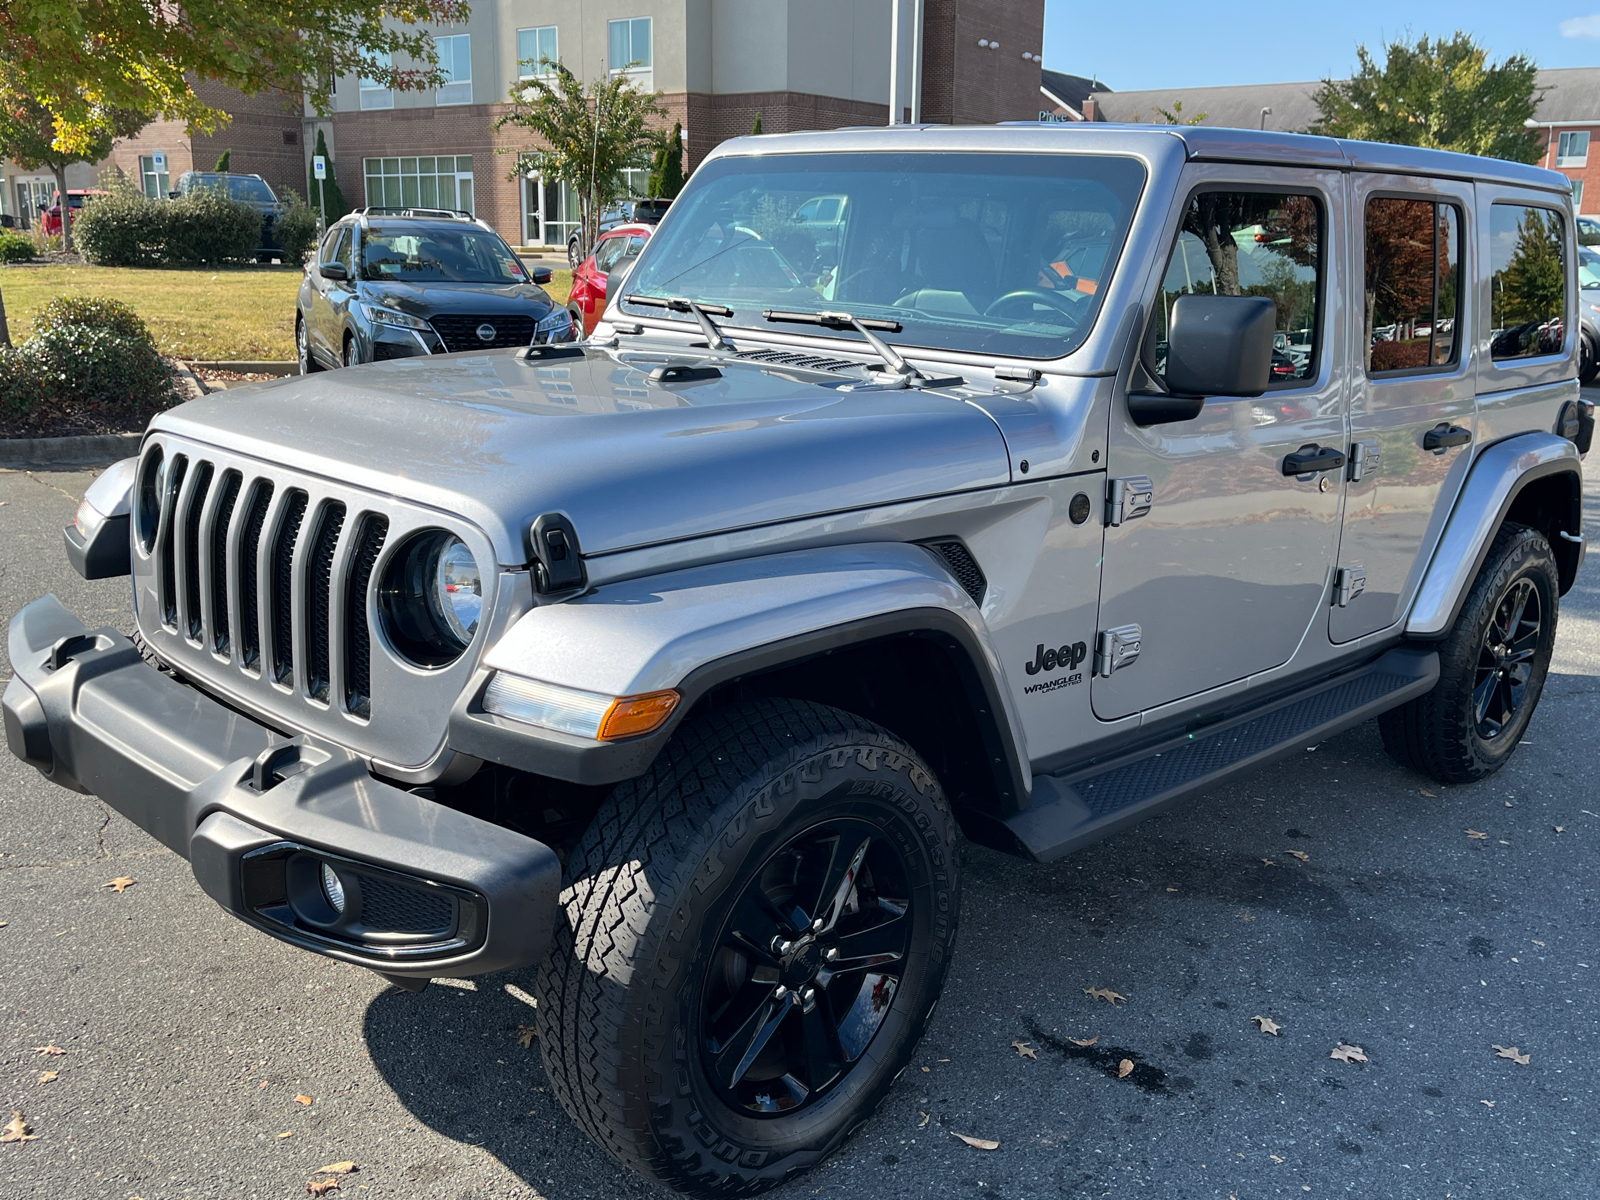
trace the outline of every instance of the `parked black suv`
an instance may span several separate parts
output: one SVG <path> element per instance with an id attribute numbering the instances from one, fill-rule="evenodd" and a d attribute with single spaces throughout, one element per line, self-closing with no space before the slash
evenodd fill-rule
<path id="1" fill-rule="evenodd" d="M 188 171 L 182 174 L 169 194 L 170 199 L 176 199 L 204 188 L 220 190 L 230 198 L 254 206 L 262 215 L 261 240 L 255 252 L 258 261 L 265 262 L 282 257 L 283 252 L 275 236 L 274 223 L 286 208 L 260 174 Z"/>
<path id="2" fill-rule="evenodd" d="M 379 360 L 573 340 L 576 336 L 570 314 L 540 287 L 552 279 L 548 268 L 535 268 L 531 274 L 501 237 L 486 224 L 463 213 L 438 210 L 366 208 L 330 226 L 305 274 L 297 300 L 296 341 L 301 373 Z"/>

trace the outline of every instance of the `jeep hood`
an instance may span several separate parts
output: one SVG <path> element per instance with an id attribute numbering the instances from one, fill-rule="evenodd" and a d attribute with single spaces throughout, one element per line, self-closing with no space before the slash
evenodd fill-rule
<path id="1" fill-rule="evenodd" d="M 717 378 L 687 383 L 652 382 L 648 373 L 665 362 L 699 362 L 695 354 L 586 350 L 584 356 L 542 363 L 505 351 L 386 362 L 219 392 L 159 414 L 151 427 L 369 490 L 401 497 L 466 517 L 489 535 L 504 566 L 527 562 L 527 530 L 536 516 L 557 510 L 571 517 L 586 555 L 1009 482 L 1010 466 L 1003 436 L 986 412 L 947 392 L 839 390 L 860 375 L 802 371 L 722 357 Z"/>

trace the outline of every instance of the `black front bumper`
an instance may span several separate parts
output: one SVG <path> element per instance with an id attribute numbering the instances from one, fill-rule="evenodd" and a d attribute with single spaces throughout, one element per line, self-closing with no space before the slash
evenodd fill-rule
<path id="1" fill-rule="evenodd" d="M 59 785 L 97 796 L 190 861 L 203 890 L 235 915 L 281 940 L 390 975 L 419 979 L 473 975 L 535 963 L 543 956 L 556 917 L 561 867 L 549 846 L 372 777 L 362 760 L 335 746 L 285 737 L 146 664 L 132 642 L 110 627 L 91 631 L 51 595 L 17 612 L 10 625 L 9 650 L 15 676 L 3 692 L 4 722 L 9 749 Z M 336 911 L 324 880 L 324 865 L 343 886 Z"/>

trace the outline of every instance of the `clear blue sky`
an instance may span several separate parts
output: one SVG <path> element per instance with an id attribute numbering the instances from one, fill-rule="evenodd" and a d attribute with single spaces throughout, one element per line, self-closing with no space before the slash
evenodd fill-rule
<path id="1" fill-rule="evenodd" d="M 1529 55 L 1541 67 L 1600 66 L 1600 0 L 1564 0 L 1558 3 L 1490 3 L 1480 0 L 1433 6 L 1378 0 L 1322 0 L 1316 3 L 1265 4 L 1218 0 L 1202 4 L 1173 0 L 1046 0 L 1044 64 L 1047 68 L 1097 78 L 1117 91 L 1309 80 L 1349 75 L 1359 42 L 1376 52 L 1384 42 L 1408 34 L 1449 35 L 1459 27 L 1470 33 L 1498 59 L 1513 52 Z"/>

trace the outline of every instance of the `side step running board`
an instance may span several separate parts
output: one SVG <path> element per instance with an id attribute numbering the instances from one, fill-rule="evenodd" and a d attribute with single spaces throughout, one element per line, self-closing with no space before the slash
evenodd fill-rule
<path id="1" fill-rule="evenodd" d="M 1209 788 L 1228 778 L 1318 742 L 1429 691 L 1437 681 L 1439 669 L 1436 649 L 1408 647 L 1389 651 L 1361 671 L 1323 684 L 1319 689 L 1193 735 L 1181 735 L 1149 752 L 1065 775 L 1035 775 L 1031 807 L 1003 822 L 1026 856 L 1048 863 L 1151 815 L 1180 798 Z"/>

